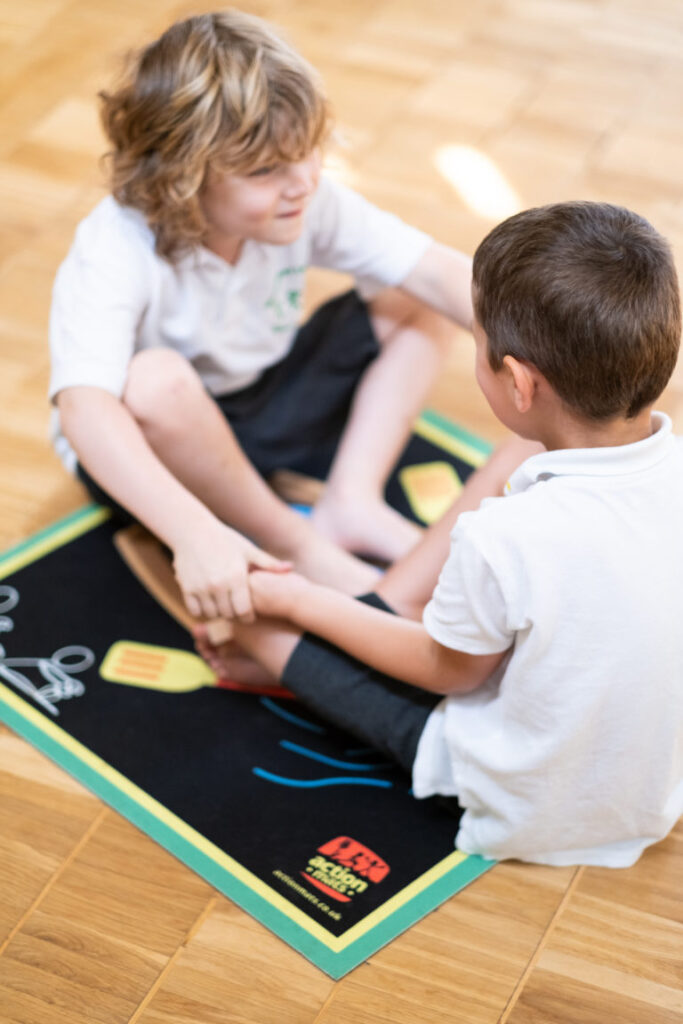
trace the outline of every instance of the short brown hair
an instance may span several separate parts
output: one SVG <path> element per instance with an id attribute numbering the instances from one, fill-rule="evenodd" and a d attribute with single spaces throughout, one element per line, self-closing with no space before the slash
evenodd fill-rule
<path id="1" fill-rule="evenodd" d="M 232 10 L 200 15 L 175 23 L 158 40 L 130 55 L 123 79 L 116 91 L 100 93 L 102 123 L 113 148 L 107 155 L 111 191 L 119 202 L 141 210 L 155 234 L 157 251 L 170 260 L 199 242 L 207 229 L 198 198 L 209 165 L 237 174 L 246 173 L 268 162 L 301 160 L 323 141 L 329 129 L 329 110 L 317 73 L 262 20 Z"/>
<path id="2" fill-rule="evenodd" d="M 676 363 L 681 333 L 680 295 L 670 246 L 645 219 L 621 207 L 595 202 L 568 202 L 531 209 L 510 218 L 492 230 L 475 252 L 473 271 L 475 314 L 488 339 L 488 355 L 491 368 L 500 370 L 505 354 L 535 365 L 566 404 L 587 419 L 602 420 L 621 416 L 632 417 L 656 400 L 666 386 Z"/>

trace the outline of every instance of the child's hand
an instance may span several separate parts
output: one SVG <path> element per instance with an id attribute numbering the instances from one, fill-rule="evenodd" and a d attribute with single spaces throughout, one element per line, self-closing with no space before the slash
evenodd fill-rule
<path id="1" fill-rule="evenodd" d="M 236 618 L 245 623 L 253 622 L 255 617 L 250 586 L 250 569 L 262 569 L 277 573 L 286 572 L 291 568 L 290 564 L 279 560 L 263 551 L 230 527 L 216 521 L 215 526 L 193 532 L 174 552 L 174 569 L 186 605 L 191 614 L 198 618 L 214 619 L 219 617 L 227 619 Z"/>
<path id="2" fill-rule="evenodd" d="M 260 616 L 289 619 L 293 619 L 296 604 L 304 598 L 315 586 L 307 579 L 294 572 L 278 573 L 256 571 L 251 574 L 250 580 L 253 603 L 256 613 Z"/>

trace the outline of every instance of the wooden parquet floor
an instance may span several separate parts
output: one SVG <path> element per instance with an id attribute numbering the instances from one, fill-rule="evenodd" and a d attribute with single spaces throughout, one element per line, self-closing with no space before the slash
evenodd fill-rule
<path id="1" fill-rule="evenodd" d="M 672 1024 L 683 1021 L 683 824 L 630 870 L 552 869 L 509 863 L 498 866 L 338 983 L 330 980 L 6 729 L 0 726 L 0 1021 L 4 1024 L 409 1024 Z M 597 198 L 633 206 L 670 238 L 683 267 L 683 4 L 678 0 L 250 0 L 244 8 L 277 22 L 325 76 L 346 144 L 335 156 L 336 171 L 370 198 L 447 241 L 471 252 L 490 225 L 514 209 L 563 198 Z M 102 149 L 93 97 L 109 81 L 123 52 L 200 5 L 159 0 L 0 0 L 0 545 L 7 546 L 82 504 L 83 492 L 62 471 L 46 440 L 47 320 L 52 279 L 77 222 L 102 195 L 97 159 Z M 502 433 L 473 384 L 471 344 L 462 335 L 432 404 L 493 440 Z M 680 366 L 661 404 L 683 432 L 683 370 Z M 332 275 L 314 275 L 310 303 L 341 285 Z"/>

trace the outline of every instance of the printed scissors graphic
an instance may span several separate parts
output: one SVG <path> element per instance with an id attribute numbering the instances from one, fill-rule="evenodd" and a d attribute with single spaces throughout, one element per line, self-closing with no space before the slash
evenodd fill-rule
<path id="1" fill-rule="evenodd" d="M 76 673 L 87 670 L 95 662 L 95 655 L 89 648 L 78 645 L 65 646 L 46 657 L 7 657 L 5 647 L 0 643 L 0 677 L 31 698 L 53 716 L 60 715 L 55 702 L 80 696 L 86 691 L 82 681 L 71 677 Z M 0 589 L 0 633 L 10 632 L 15 624 L 6 613 L 11 611 L 19 604 L 20 594 L 14 587 L 3 585 Z M 45 681 L 45 685 L 37 687 L 21 669 L 36 669 Z"/>

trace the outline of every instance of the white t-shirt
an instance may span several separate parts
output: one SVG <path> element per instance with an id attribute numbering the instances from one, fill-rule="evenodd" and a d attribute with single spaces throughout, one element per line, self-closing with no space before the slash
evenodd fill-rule
<path id="1" fill-rule="evenodd" d="M 78 227 L 73 245 L 58 272 L 54 286 L 50 325 L 51 368 L 50 398 L 69 385 L 91 385 L 122 396 L 130 360 L 137 350 L 162 345 L 179 351 L 191 361 L 209 391 L 218 395 L 246 387 L 288 352 L 301 319 L 305 269 L 313 265 L 352 274 L 361 293 L 367 298 L 384 287 L 400 285 L 432 241 L 427 235 L 372 205 L 353 191 L 323 176 L 305 215 L 302 233 L 292 245 L 278 246 L 247 240 L 234 267 L 201 246 L 174 265 L 155 254 L 153 235 L 141 213 L 106 197 Z"/>
<path id="2" fill-rule="evenodd" d="M 456 844 L 466 852 L 559 865 L 581 863 L 618 867 L 632 865 L 646 847 L 667 835 L 683 811 L 683 438 L 674 438 L 668 416 L 653 414 L 653 436 L 630 446 L 543 453 L 528 460 L 510 478 L 507 497 L 486 500 L 478 511 L 462 515 L 452 534 L 451 552 L 423 618 L 426 629 L 442 645 L 476 655 L 512 650 L 494 675 L 473 693 L 446 697 L 431 714 L 420 741 L 414 769 L 414 792 L 421 797 L 439 793 L 457 795 L 464 809 Z"/>

